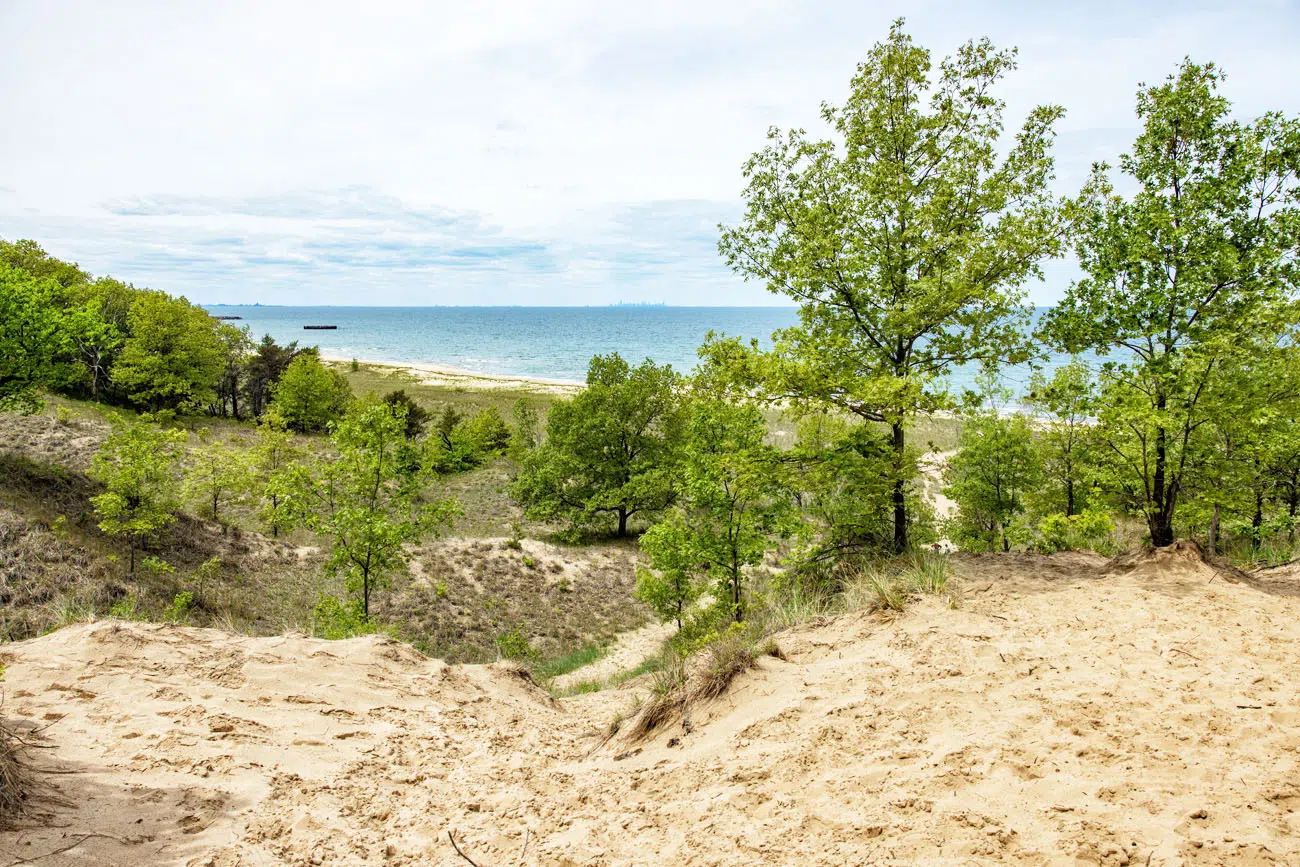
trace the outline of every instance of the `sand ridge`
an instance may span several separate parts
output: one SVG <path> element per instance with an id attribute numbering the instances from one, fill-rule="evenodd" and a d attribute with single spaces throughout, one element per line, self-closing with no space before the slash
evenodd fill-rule
<path id="1" fill-rule="evenodd" d="M 1300 864 L 1300 577 L 1277 569 L 1264 581 L 1232 583 L 1185 550 L 1150 563 L 1111 565 L 1091 555 L 955 556 L 963 599 L 956 608 L 929 599 L 894 617 L 860 613 L 805 625 L 778 637 L 790 661 L 766 658 L 727 693 L 639 743 L 600 735 L 616 711 L 628 709 L 630 689 L 553 700 L 510 666 L 448 666 L 387 639 L 241 638 L 203 629 L 109 622 L 74 627 L 3 649 L 10 714 L 46 724 L 50 762 L 73 773 L 55 779 L 75 808 L 54 809 L 46 825 L 0 836 L 0 864 L 52 850 L 90 832 L 102 834 L 40 864 L 464 864 L 446 839 L 448 830 L 479 865 L 524 864 Z"/>

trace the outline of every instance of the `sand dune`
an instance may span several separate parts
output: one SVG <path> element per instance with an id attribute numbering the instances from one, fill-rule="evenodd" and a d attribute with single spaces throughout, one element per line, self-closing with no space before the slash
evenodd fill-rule
<path id="1" fill-rule="evenodd" d="M 1242 578 L 1204 566 L 1191 550 L 1115 563 L 1081 555 L 956 558 L 964 599 L 956 608 L 925 600 L 895 618 L 860 613 L 805 626 L 779 637 L 790 661 L 766 659 L 723 696 L 639 744 L 599 734 L 632 692 L 617 689 L 555 702 L 509 666 L 447 666 L 384 639 L 240 638 L 209 630 L 109 622 L 73 627 L 5 649 L 8 714 L 47 727 L 40 762 L 69 773 L 52 778 L 71 806 L 52 806 L 27 829 L 0 835 L 0 865 L 77 845 L 37 863 L 131 865 L 463 864 L 447 834 L 478 864 L 1152 864 L 1300 864 L 1300 579 L 1287 569 Z"/>

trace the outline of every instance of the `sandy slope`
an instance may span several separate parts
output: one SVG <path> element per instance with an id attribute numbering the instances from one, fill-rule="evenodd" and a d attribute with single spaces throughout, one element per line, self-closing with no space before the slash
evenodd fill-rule
<path id="1" fill-rule="evenodd" d="M 1283 569 L 1236 584 L 1177 551 L 1115 569 L 1084 555 L 957 558 L 965 598 L 956 609 L 927 600 L 894 619 L 862 614 L 806 626 L 780 639 L 791 661 L 766 660 L 726 695 L 639 745 L 597 735 L 629 693 L 616 690 L 554 702 L 508 668 L 443 665 L 386 640 L 247 639 L 205 630 L 108 622 L 73 628 L 4 649 L 9 713 L 52 726 L 44 733 L 55 748 L 44 760 L 74 773 L 54 779 L 74 806 L 54 809 L 42 828 L 0 835 L 0 865 L 90 839 L 40 864 L 463 864 L 446 838 L 449 828 L 479 865 L 532 864 L 1300 864 L 1300 579 Z"/>

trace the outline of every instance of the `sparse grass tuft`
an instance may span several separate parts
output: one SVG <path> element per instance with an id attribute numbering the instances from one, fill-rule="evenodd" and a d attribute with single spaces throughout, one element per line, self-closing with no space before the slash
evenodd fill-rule
<path id="1" fill-rule="evenodd" d="M 945 593 L 948 583 L 949 559 L 946 553 L 918 550 L 912 554 L 905 576 L 907 583 L 922 593 L 933 595 L 941 595 Z"/>
<path id="2" fill-rule="evenodd" d="M 727 691 L 737 676 L 754 667 L 757 662 L 751 637 L 745 629 L 732 629 L 707 646 L 704 666 L 690 695 L 694 699 L 710 699 L 719 697 Z"/>
<path id="3" fill-rule="evenodd" d="M 15 734 L 4 723 L 0 721 L 0 829 L 7 829 L 11 823 L 22 815 L 28 804 L 36 782 L 33 772 L 27 764 L 22 753 L 22 744 Z"/>
<path id="4" fill-rule="evenodd" d="M 844 603 L 847 610 L 870 608 L 892 611 L 900 611 L 905 607 L 907 599 L 907 591 L 895 574 L 873 563 L 864 567 L 858 574 L 847 581 L 843 590 Z"/>

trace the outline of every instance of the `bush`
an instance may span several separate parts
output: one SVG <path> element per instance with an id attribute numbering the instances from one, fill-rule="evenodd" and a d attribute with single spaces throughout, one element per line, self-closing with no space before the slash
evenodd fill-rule
<path id="1" fill-rule="evenodd" d="M 325 368 L 315 354 L 300 354 L 290 363 L 273 390 L 272 405 L 290 428 L 304 432 L 315 432 L 324 430 L 333 422 L 340 418 L 354 397 L 346 378 L 337 371 Z"/>
<path id="2" fill-rule="evenodd" d="M 194 597 L 190 591 L 181 591 L 176 594 L 172 602 L 165 612 L 165 619 L 171 622 L 180 622 L 186 620 L 194 605 Z"/>
<path id="3" fill-rule="evenodd" d="M 1111 518 L 1100 510 L 1085 509 L 1082 513 L 1069 516 L 1059 513 L 1046 516 L 1039 522 L 1036 549 L 1046 553 L 1068 550 L 1092 550 L 1101 553 L 1114 553 L 1115 545 L 1112 539 L 1116 526 Z"/>
<path id="4" fill-rule="evenodd" d="M 312 614 L 312 634 L 317 637 L 329 640 L 339 640 L 378 632 L 379 628 L 364 617 L 360 600 L 343 601 L 332 595 L 322 595 L 314 606 Z"/>
<path id="5" fill-rule="evenodd" d="M 532 658 L 535 653 L 531 646 L 530 640 L 522 623 L 512 629 L 497 636 L 495 642 L 501 657 L 505 659 L 520 660 L 526 660 Z"/>

